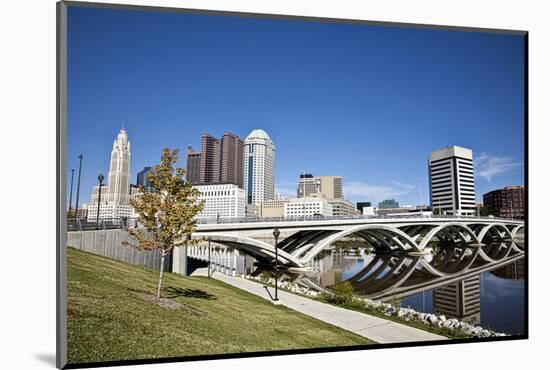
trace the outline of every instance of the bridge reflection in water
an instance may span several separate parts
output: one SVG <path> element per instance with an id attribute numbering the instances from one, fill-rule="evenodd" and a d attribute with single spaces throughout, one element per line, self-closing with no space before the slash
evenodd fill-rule
<path id="1" fill-rule="evenodd" d="M 396 299 L 472 277 L 486 271 L 492 270 L 523 257 L 523 252 L 509 242 L 496 242 L 478 247 L 472 247 L 467 245 L 433 246 L 430 252 L 422 255 L 377 253 L 364 249 L 370 252 L 362 257 L 364 267 L 344 280 L 349 281 L 357 294 L 373 299 L 380 300 Z M 304 282 L 311 286 L 317 284 L 317 288 L 321 290 L 327 287 L 315 281 L 315 276 L 319 271 L 313 274 L 306 273 L 301 276 L 297 276 L 295 280 Z"/>
<path id="2" fill-rule="evenodd" d="M 509 242 L 496 241 L 480 247 L 473 247 L 466 245 L 433 245 L 431 253 L 423 255 L 391 254 L 377 253 L 368 248 L 345 252 L 332 251 L 321 256 L 311 263 L 314 272 L 298 275 L 287 274 L 286 277 L 299 284 L 321 290 L 325 290 L 340 282 L 346 281 L 352 284 L 355 293 L 367 298 L 384 301 L 399 302 L 403 307 L 410 306 L 418 311 L 442 314 L 449 318 L 456 318 L 474 325 L 482 324 L 496 330 L 517 334 L 523 333 L 523 268 L 524 252 Z M 485 293 L 486 303 L 482 309 L 484 280 L 491 279 Z M 482 250 L 490 260 L 480 255 Z"/>

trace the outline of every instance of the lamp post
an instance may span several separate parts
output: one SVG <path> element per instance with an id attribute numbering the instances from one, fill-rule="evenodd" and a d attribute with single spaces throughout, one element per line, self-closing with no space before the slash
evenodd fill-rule
<path id="1" fill-rule="evenodd" d="M 71 181 L 70 190 L 69 205 L 68 212 L 69 218 L 72 208 L 72 199 L 73 187 L 74 173 L 74 169 L 71 169 Z"/>
<path id="2" fill-rule="evenodd" d="M 99 229 L 99 219 L 100 211 L 101 197 L 101 193 L 102 183 L 104 179 L 104 178 L 103 174 L 99 174 L 98 177 L 99 184 L 98 203 L 97 211 L 96 224 L 96 228 Z"/>
<path id="3" fill-rule="evenodd" d="M 275 294 L 274 301 L 278 301 L 278 245 L 277 247 L 278 242 L 278 238 L 280 234 L 280 233 L 279 229 L 275 228 L 273 232 L 273 235 L 275 239 Z"/>
<path id="4" fill-rule="evenodd" d="M 211 258 L 211 237 L 208 237 L 208 278 L 212 277 L 211 276 L 210 272 Z"/>
<path id="5" fill-rule="evenodd" d="M 80 183 L 81 175 L 81 171 L 83 155 L 81 154 L 78 156 L 79 160 L 79 170 L 78 175 L 77 190 L 76 197 L 75 214 L 75 218 L 78 218 L 78 213 L 79 199 Z"/>

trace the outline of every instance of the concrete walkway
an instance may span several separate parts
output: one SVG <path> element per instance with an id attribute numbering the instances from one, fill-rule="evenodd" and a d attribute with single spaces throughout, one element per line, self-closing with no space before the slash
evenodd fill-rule
<path id="1" fill-rule="evenodd" d="M 331 305 L 280 290 L 278 296 L 281 304 L 298 312 L 352 332 L 380 343 L 390 343 L 443 340 L 448 338 L 391 321 Z M 213 278 L 263 298 L 270 301 L 275 289 L 269 288 L 258 282 L 250 281 L 240 277 L 232 277 L 216 271 L 211 274 Z M 207 276 L 207 268 L 201 268 L 193 272 L 192 276 Z"/>

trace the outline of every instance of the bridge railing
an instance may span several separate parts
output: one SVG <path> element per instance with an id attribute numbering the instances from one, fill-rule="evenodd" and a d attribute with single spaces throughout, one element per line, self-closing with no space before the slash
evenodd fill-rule
<path id="1" fill-rule="evenodd" d="M 137 218 L 130 218 L 123 217 L 119 218 L 100 219 L 98 224 L 96 220 L 89 220 L 86 218 L 67 218 L 67 231 L 80 231 L 97 230 L 120 229 L 126 227 L 135 227 L 139 226 Z"/>
<path id="2" fill-rule="evenodd" d="M 362 215 L 340 216 L 320 216 L 282 217 L 267 217 L 263 218 L 257 217 L 233 218 L 199 218 L 195 221 L 199 225 L 250 223 L 298 222 L 303 221 L 329 221 L 333 220 L 337 221 L 346 220 L 393 220 L 418 218 L 429 219 L 479 219 L 500 222 L 519 221 L 509 219 L 487 216 L 446 215 L 435 215 L 412 213 L 409 215 L 402 214 L 396 215 L 389 214 L 385 215 Z M 138 227 L 139 223 L 137 218 L 122 218 L 100 219 L 98 228 L 96 221 L 90 221 L 85 218 L 67 218 L 67 231 L 82 231 L 100 229 L 118 229 L 126 227 Z"/>
<path id="3" fill-rule="evenodd" d="M 412 213 L 411 215 L 393 215 L 389 214 L 385 215 L 362 215 L 340 216 L 317 216 L 283 217 L 267 217 L 223 218 L 203 218 L 197 219 L 197 224 L 223 224 L 246 223 L 269 223 L 273 222 L 312 221 L 351 220 L 367 220 L 371 219 L 375 220 L 412 219 L 416 218 L 435 219 L 481 219 L 491 221 L 500 221 L 504 222 L 515 221 L 519 221 L 509 219 L 487 216 L 448 215 L 436 215 L 416 214 Z"/>

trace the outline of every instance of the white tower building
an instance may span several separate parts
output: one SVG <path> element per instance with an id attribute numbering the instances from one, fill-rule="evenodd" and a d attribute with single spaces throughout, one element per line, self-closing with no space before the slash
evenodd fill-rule
<path id="1" fill-rule="evenodd" d="M 275 159 L 275 146 L 266 132 L 260 129 L 254 129 L 245 140 L 244 149 L 244 185 L 247 203 L 256 205 L 267 200 L 273 200 L 275 196 L 274 169 Z"/>
<path id="2" fill-rule="evenodd" d="M 130 143 L 126 131 L 122 128 L 113 144 L 113 148 L 111 153 L 110 166 L 110 170 L 108 176 L 108 194 L 105 200 L 109 203 L 118 204 L 129 204 L 130 186 Z"/>
<path id="3" fill-rule="evenodd" d="M 125 217 L 135 217 L 133 209 L 130 203 L 131 190 L 130 187 L 130 143 L 126 131 L 122 128 L 113 144 L 110 160 L 110 168 L 107 180 L 107 184 L 102 185 L 101 192 L 101 203 L 99 207 L 99 219 L 116 220 Z M 88 221 L 92 222 L 97 219 L 99 191 L 99 185 L 95 185 L 93 190 L 90 203 L 88 210 Z"/>
<path id="4" fill-rule="evenodd" d="M 473 215 L 475 212 L 475 195 L 474 180 L 473 157 L 472 150 L 457 146 L 451 146 L 432 152 L 428 160 L 430 184 L 430 199 L 432 208 L 435 213 L 447 213 L 455 215 Z"/>

